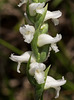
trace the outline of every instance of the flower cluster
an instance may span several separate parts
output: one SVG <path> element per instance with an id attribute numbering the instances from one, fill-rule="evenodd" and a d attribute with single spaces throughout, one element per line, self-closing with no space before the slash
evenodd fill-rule
<path id="1" fill-rule="evenodd" d="M 43 0 L 21 0 L 21 4 L 20 2 L 18 5 L 20 8 L 25 2 L 26 4 L 26 12 L 24 14 L 25 18 L 27 22 L 27 24 L 25 24 L 19 28 L 19 30 L 22 36 L 23 36 L 24 42 L 29 43 L 27 44 L 31 44 L 32 51 L 27 51 L 23 54 L 19 56 L 12 54 L 11 53 L 10 59 L 16 62 L 18 62 L 17 71 L 19 74 L 20 72 L 20 66 L 22 62 L 28 63 L 27 64 L 27 76 L 32 85 L 34 85 L 36 90 L 36 98 L 39 98 L 35 100 L 40 100 L 41 97 L 44 90 L 49 88 L 53 88 L 56 89 L 57 92 L 55 98 L 57 98 L 59 96 L 60 86 L 64 85 L 66 82 L 66 81 L 63 76 L 61 80 L 56 80 L 50 76 L 47 76 L 49 69 L 49 67 L 46 68 L 46 65 L 42 63 L 50 56 L 51 49 L 52 50 L 54 50 L 56 54 L 59 50 L 57 46 L 57 42 L 59 42 L 61 40 L 62 36 L 61 34 L 58 34 L 54 37 L 50 36 L 48 33 L 48 25 L 47 20 L 52 19 L 52 20 L 54 24 L 54 25 L 58 25 L 59 23 L 59 22 L 58 18 L 62 15 L 61 11 L 57 10 L 59 11 L 52 11 L 52 12 L 47 10 L 47 4 L 45 7 L 45 5 L 48 0 L 47 1 L 45 0 L 41 1 Z M 38 92 L 40 93 L 37 93 Z"/>

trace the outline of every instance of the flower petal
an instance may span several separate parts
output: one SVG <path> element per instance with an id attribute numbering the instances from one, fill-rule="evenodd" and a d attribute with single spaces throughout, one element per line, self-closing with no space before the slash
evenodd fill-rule
<path id="1" fill-rule="evenodd" d="M 57 87 L 55 88 L 56 90 L 56 94 L 55 98 L 58 98 L 59 96 L 59 94 L 61 87 Z"/>
<path id="2" fill-rule="evenodd" d="M 26 62 L 24 63 L 28 62 L 29 59 L 31 54 L 32 54 L 31 59 L 31 62 L 35 62 L 36 60 L 34 56 L 35 55 L 31 53 L 33 52 L 32 51 L 28 51 L 26 52 L 20 56 L 18 56 L 11 54 L 10 59 L 13 61 L 18 62 L 17 71 L 19 73 L 20 73 L 19 68 L 20 70 L 20 66 L 22 62 Z"/>
<path id="3" fill-rule="evenodd" d="M 55 98 L 58 98 L 59 96 L 59 92 L 61 88 L 59 87 L 65 84 L 66 82 L 66 81 L 63 76 L 61 80 L 56 80 L 50 76 L 47 76 L 46 82 L 44 88 L 45 89 L 52 88 L 56 89 L 57 94 L 56 94 Z"/>
<path id="4" fill-rule="evenodd" d="M 40 36 L 39 34 L 37 45 L 38 43 L 39 48 L 40 47 L 47 44 L 53 44 L 61 40 L 62 37 L 61 34 L 57 34 L 56 37 L 53 38 L 53 37 L 47 34 L 41 34 Z"/>
<path id="5" fill-rule="evenodd" d="M 30 68 L 29 71 L 30 75 L 34 76 L 36 70 L 41 71 L 45 70 L 46 67 L 45 64 L 41 63 L 34 62 L 30 64 Z"/>
<path id="6" fill-rule="evenodd" d="M 55 51 L 55 53 L 59 52 L 59 50 L 56 44 L 51 44 L 51 48 Z"/>
<path id="7" fill-rule="evenodd" d="M 44 7 L 45 3 L 44 2 L 42 3 L 31 3 L 29 6 L 29 12 L 31 16 L 35 16 L 38 9 L 40 9 Z"/>
<path id="8" fill-rule="evenodd" d="M 33 26 L 29 25 L 25 25 L 19 28 L 21 29 L 19 29 L 20 33 L 24 36 L 22 37 L 26 40 L 23 40 L 28 43 L 30 43 L 32 40 L 35 32 L 35 28 Z"/>
<path id="9" fill-rule="evenodd" d="M 18 62 L 17 71 L 19 74 L 20 72 L 20 70 L 21 62 Z"/>
<path id="10" fill-rule="evenodd" d="M 59 24 L 59 20 L 57 19 L 52 19 L 53 22 L 55 26 Z"/>
<path id="11" fill-rule="evenodd" d="M 48 11 L 47 11 L 44 21 L 45 21 L 49 19 L 54 19 L 58 18 L 62 15 L 61 11 L 57 10 L 59 11 L 52 11 L 54 12 Z"/>
<path id="12" fill-rule="evenodd" d="M 44 83 L 45 75 L 45 73 L 43 71 L 41 72 L 37 70 L 36 69 L 34 77 L 36 80 L 38 84 L 40 84 Z"/>
<path id="13" fill-rule="evenodd" d="M 66 80 L 64 80 L 64 76 L 61 80 L 56 80 L 50 76 L 47 76 L 46 82 L 45 85 L 45 89 L 50 88 L 50 87 L 55 88 L 65 84 L 66 82 Z"/>

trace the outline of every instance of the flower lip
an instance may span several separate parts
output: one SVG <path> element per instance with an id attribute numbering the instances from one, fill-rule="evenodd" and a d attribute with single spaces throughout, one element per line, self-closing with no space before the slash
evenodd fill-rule
<path id="1" fill-rule="evenodd" d="M 61 40 L 62 37 L 61 34 L 57 34 L 56 37 L 53 38 L 53 37 L 47 34 L 41 34 L 40 36 L 39 34 L 37 45 L 38 43 L 39 48 L 40 47 L 47 44 L 53 44 Z"/>
<path id="2" fill-rule="evenodd" d="M 30 64 L 30 68 L 29 71 L 30 75 L 34 75 L 36 70 L 38 71 L 42 71 L 45 70 L 46 67 L 45 64 L 41 63 L 34 62 Z"/>
<path id="3" fill-rule="evenodd" d="M 32 54 L 31 59 L 31 62 L 35 62 L 36 60 L 34 56 L 35 55 L 31 53 L 33 52 L 32 51 L 28 51 L 26 52 L 20 56 L 17 56 L 13 54 L 11 54 L 10 59 L 13 61 L 18 62 L 17 71 L 19 73 L 20 73 L 20 69 L 19 71 L 21 63 L 23 62 L 27 63 L 25 62 L 28 62 L 29 59 L 31 54 Z"/>
<path id="4" fill-rule="evenodd" d="M 42 3 L 31 3 L 29 6 L 29 12 L 31 16 L 35 16 L 37 12 L 37 10 L 42 9 L 44 7 L 45 3 L 44 2 Z"/>
<path id="5" fill-rule="evenodd" d="M 63 76 L 61 80 L 56 80 L 50 76 L 47 76 L 46 82 L 44 88 L 45 89 L 52 88 L 56 89 L 56 93 L 57 91 L 55 98 L 58 98 L 59 96 L 59 92 L 61 88 L 59 87 L 65 84 L 66 82 L 66 81 Z"/>
<path id="6" fill-rule="evenodd" d="M 36 80 L 38 84 L 40 84 L 44 83 L 45 76 L 45 72 L 44 71 L 46 67 L 45 64 L 41 63 L 34 62 L 30 64 L 29 74 L 33 76 L 34 76 L 34 77 Z"/>
<path id="7" fill-rule="evenodd" d="M 33 26 L 29 25 L 23 25 L 22 28 L 21 26 L 19 30 L 20 32 L 23 36 L 25 42 L 30 43 L 32 40 L 35 32 L 35 28 Z"/>

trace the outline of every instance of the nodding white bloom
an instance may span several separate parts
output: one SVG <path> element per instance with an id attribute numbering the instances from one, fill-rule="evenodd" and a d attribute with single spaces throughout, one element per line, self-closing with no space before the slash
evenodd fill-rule
<path id="1" fill-rule="evenodd" d="M 44 71 L 46 67 L 45 64 L 41 63 L 34 62 L 30 64 L 29 74 L 33 76 L 34 76 L 34 77 L 36 80 L 38 84 L 40 84 L 44 83 L 45 75 Z"/>
<path id="2" fill-rule="evenodd" d="M 56 89 L 56 93 L 57 91 L 55 98 L 58 98 L 59 96 L 59 92 L 61 88 L 60 86 L 64 85 L 66 82 L 66 81 L 63 76 L 61 80 L 56 80 L 50 76 L 47 76 L 46 82 L 44 88 L 45 89 L 52 88 Z"/>
<path id="3" fill-rule="evenodd" d="M 21 34 L 22 34 L 24 39 L 26 39 L 24 41 L 28 43 L 30 43 L 32 40 L 35 32 L 35 28 L 33 26 L 29 25 L 24 25 L 22 26 L 21 26 L 19 30 Z"/>
<path id="4" fill-rule="evenodd" d="M 47 19 L 52 19 L 55 25 L 58 25 L 59 24 L 59 20 L 56 18 L 59 18 L 62 14 L 62 12 L 58 10 L 59 11 L 54 11 L 50 12 L 52 11 L 47 11 L 44 21 L 49 20 Z"/>
<path id="5" fill-rule="evenodd" d="M 38 10 L 43 8 L 45 4 L 44 2 L 42 3 L 31 3 L 29 6 L 29 12 L 31 16 L 35 16 Z"/>
<path id="6" fill-rule="evenodd" d="M 28 0 L 19 0 L 22 2 L 18 4 L 18 7 L 21 7 L 23 4 L 28 2 Z M 29 0 L 29 3 L 33 2 L 31 1 L 33 0 Z"/>
<path id="7" fill-rule="evenodd" d="M 61 40 L 62 36 L 61 34 L 57 34 L 56 37 L 53 37 L 47 34 L 41 34 L 40 36 L 39 34 L 37 45 L 38 43 L 39 48 L 40 47 L 47 44 L 51 44 L 51 46 L 54 50 L 54 47 L 56 47 L 56 45 L 52 45 Z"/>
<path id="8" fill-rule="evenodd" d="M 44 21 L 47 21 L 48 19 L 52 19 L 52 20 L 56 26 L 57 25 L 59 24 L 59 20 L 56 18 L 59 18 L 62 14 L 62 12 L 58 10 L 59 11 L 54 11 L 50 12 L 52 11 L 47 11 Z M 44 7 L 43 9 L 39 9 L 37 13 L 43 14 L 44 10 Z"/>
<path id="9" fill-rule="evenodd" d="M 25 53 L 19 56 L 16 56 L 17 55 L 11 54 L 10 58 L 12 61 L 18 62 L 17 71 L 18 73 L 20 73 L 20 70 L 19 69 L 20 69 L 20 66 L 22 62 L 24 62 L 27 63 L 30 57 L 30 55 L 31 55 L 31 62 L 35 62 L 36 60 L 33 54 L 32 54 L 32 51 L 27 51 L 27 52 L 25 52 Z M 32 54 L 32 55 L 31 54 Z"/>

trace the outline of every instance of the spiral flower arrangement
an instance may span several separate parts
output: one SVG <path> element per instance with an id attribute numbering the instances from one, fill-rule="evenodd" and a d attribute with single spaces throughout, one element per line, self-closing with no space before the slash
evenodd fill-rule
<path id="1" fill-rule="evenodd" d="M 58 98 L 59 96 L 59 92 L 61 88 L 60 86 L 64 85 L 66 82 L 66 81 L 63 76 L 62 79 L 58 80 L 56 80 L 52 77 L 47 75 L 50 67 L 50 64 L 47 68 L 46 66 L 43 62 L 47 60 L 50 55 L 50 54 L 53 49 L 55 53 L 59 52 L 59 50 L 57 46 L 57 42 L 58 42 L 62 39 L 62 35 L 60 34 L 58 34 L 54 37 L 50 36 L 48 33 L 48 25 L 47 20 L 51 19 L 53 21 L 54 25 L 58 25 L 59 23 L 59 22 L 58 18 L 62 15 L 61 11 L 52 11 L 52 12 L 47 10 L 48 5 L 47 1 L 49 0 L 21 0 L 21 1 L 18 5 L 20 8 L 25 2 L 26 4 L 26 12 L 24 14 L 25 18 L 27 22 L 26 26 L 25 24 L 20 27 L 19 30 L 23 37 L 24 41 L 25 42 L 32 45 L 31 46 L 32 51 L 27 51 L 23 54 L 19 56 L 12 54 L 11 54 L 10 58 L 13 62 L 14 61 L 18 63 L 17 70 L 17 72 L 20 73 L 20 67 L 22 62 L 23 62 L 27 63 L 26 70 L 27 77 L 29 81 L 35 88 L 35 100 L 43 100 L 43 91 L 50 88 L 54 88 L 56 90 L 56 94 L 55 98 Z"/>

